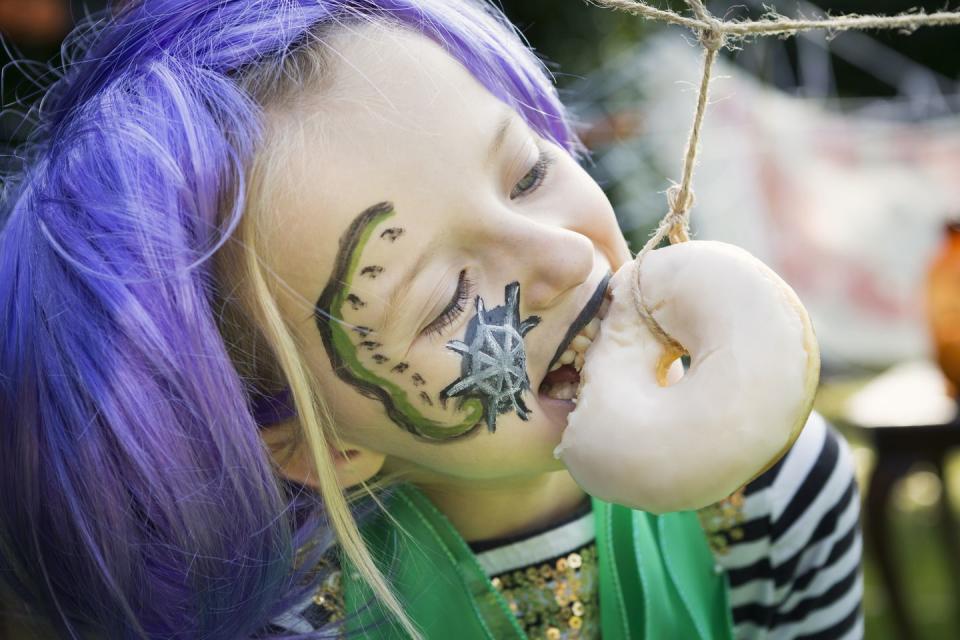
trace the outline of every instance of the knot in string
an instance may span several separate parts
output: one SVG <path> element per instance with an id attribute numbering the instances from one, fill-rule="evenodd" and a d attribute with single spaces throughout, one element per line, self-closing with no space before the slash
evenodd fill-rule
<path id="1" fill-rule="evenodd" d="M 675 184 L 667 189 L 666 194 L 669 210 L 671 214 L 678 213 L 686 215 L 692 208 L 695 201 L 695 197 L 692 189 L 686 188 L 681 184 Z"/>
<path id="2" fill-rule="evenodd" d="M 671 211 L 663 217 L 654 233 L 634 259 L 638 266 L 645 256 L 659 245 L 665 237 L 669 236 L 672 244 L 689 241 L 689 211 Z"/>
<path id="3" fill-rule="evenodd" d="M 702 46 L 709 51 L 717 51 L 725 45 L 725 33 L 724 24 L 713 16 L 707 9 L 703 0 L 686 0 L 701 25 L 696 31 L 699 40 Z"/>
<path id="4" fill-rule="evenodd" d="M 703 47 L 709 51 L 717 51 L 725 46 L 726 42 L 726 35 L 720 22 L 712 18 L 708 22 L 711 26 L 707 28 L 699 30 L 698 37 L 699 41 Z"/>

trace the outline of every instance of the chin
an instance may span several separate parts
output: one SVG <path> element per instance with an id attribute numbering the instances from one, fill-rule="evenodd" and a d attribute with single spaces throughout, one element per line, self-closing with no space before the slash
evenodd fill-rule
<path id="1" fill-rule="evenodd" d="M 509 442 L 504 444 L 508 447 L 529 451 L 529 456 L 524 456 L 526 464 L 520 463 L 531 471 L 550 472 L 566 469 L 563 462 L 554 456 L 554 451 L 561 441 L 566 424 L 566 417 L 575 406 L 573 402 L 557 400 L 540 395 L 530 406 L 532 412 L 527 421 L 513 419 L 498 427 L 498 432 L 492 435 L 495 441 L 502 428 L 510 433 Z"/>

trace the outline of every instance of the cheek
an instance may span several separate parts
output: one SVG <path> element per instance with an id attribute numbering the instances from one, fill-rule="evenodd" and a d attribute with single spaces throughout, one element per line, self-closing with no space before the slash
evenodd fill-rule
<path id="1" fill-rule="evenodd" d="M 477 402 L 442 398 L 441 391 L 457 378 L 460 372 L 460 357 L 445 347 L 446 340 L 420 340 L 412 350 L 404 351 L 390 347 L 388 339 L 372 334 L 365 336 L 350 336 L 350 344 L 338 362 L 340 375 L 336 374 L 327 354 L 327 350 L 319 337 L 311 337 L 304 352 L 338 429 L 344 438 L 358 438 L 357 432 L 374 433 L 371 437 L 382 438 L 381 426 L 389 427 L 391 441 L 416 441 L 425 439 L 443 442 L 465 436 L 482 420 L 482 409 Z"/>
<path id="2" fill-rule="evenodd" d="M 445 347 L 446 339 L 436 338 L 420 341 L 406 353 L 392 351 L 388 348 L 381 349 L 381 358 L 377 359 L 375 354 L 371 356 L 367 365 L 389 384 L 395 395 L 402 394 L 405 402 L 410 404 L 427 419 L 442 423 L 454 424 L 461 419 L 457 401 L 451 401 L 441 396 L 441 391 L 457 378 L 460 370 L 459 357 Z"/>
<path id="3" fill-rule="evenodd" d="M 410 480 L 444 477 L 468 480 L 491 480 L 557 470 L 563 467 L 551 454 L 561 438 L 557 427 L 536 409 L 526 422 L 514 414 L 499 415 L 496 433 L 490 433 L 483 424 L 458 439 L 428 441 L 414 435 L 389 418 L 384 407 L 378 400 L 364 396 L 358 390 L 338 379 L 326 364 L 317 377 L 338 433 L 347 442 L 387 455 L 389 460 L 386 470 L 414 474 Z M 460 366 L 456 354 L 440 354 L 440 343 L 424 342 L 401 361 L 410 364 L 409 368 L 395 376 L 405 379 L 405 389 L 426 391 L 434 400 L 444 386 L 459 376 Z M 449 425 L 457 415 L 453 407 L 454 398 L 443 410 L 435 400 L 433 408 L 423 404 L 423 413 Z M 415 385 L 412 378 L 418 372 L 426 381 L 421 385 Z"/>

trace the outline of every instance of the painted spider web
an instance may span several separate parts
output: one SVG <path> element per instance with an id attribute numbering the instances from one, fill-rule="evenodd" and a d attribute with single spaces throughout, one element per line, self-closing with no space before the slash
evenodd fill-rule
<path id="1" fill-rule="evenodd" d="M 440 392 L 441 399 L 475 397 L 483 403 L 485 420 L 490 433 L 496 431 L 496 416 L 514 410 L 522 420 L 527 420 L 530 413 L 522 398 L 523 392 L 531 387 L 526 368 L 526 357 L 523 336 L 540 322 L 540 317 L 531 316 L 521 322 L 519 311 L 519 283 L 513 282 L 505 287 L 505 304 L 487 311 L 481 296 L 476 297 L 477 313 L 468 326 L 465 341 L 453 340 L 446 347 L 462 355 L 461 376 Z"/>

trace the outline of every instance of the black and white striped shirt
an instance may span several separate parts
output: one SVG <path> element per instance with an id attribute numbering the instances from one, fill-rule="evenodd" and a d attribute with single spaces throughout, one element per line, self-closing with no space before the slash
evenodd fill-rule
<path id="1" fill-rule="evenodd" d="M 812 414 L 795 445 L 779 463 L 746 487 L 742 508 L 744 519 L 738 541 L 731 539 L 727 553 L 716 554 L 717 561 L 727 572 L 737 639 L 832 640 L 863 638 L 862 604 L 863 589 L 861 568 L 862 544 L 859 523 L 859 499 L 849 447 L 839 434 L 817 414 Z"/>

